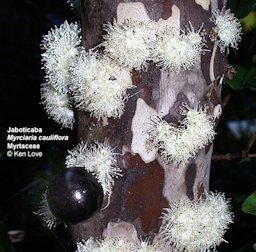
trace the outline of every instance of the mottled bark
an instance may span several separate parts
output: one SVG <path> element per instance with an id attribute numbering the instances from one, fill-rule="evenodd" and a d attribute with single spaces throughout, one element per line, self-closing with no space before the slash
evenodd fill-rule
<path id="1" fill-rule="evenodd" d="M 160 216 L 164 208 L 170 203 L 183 199 L 196 200 L 209 186 L 209 177 L 212 152 L 212 144 L 199 151 L 195 159 L 191 159 L 187 165 L 181 165 L 165 164 L 159 156 L 156 150 L 151 148 L 145 134 L 151 115 L 159 113 L 167 122 L 177 122 L 181 117 L 178 110 L 183 101 L 188 104 L 194 101 L 198 101 L 202 104 L 208 104 L 210 113 L 213 113 L 216 105 L 220 104 L 220 89 L 218 80 L 211 82 L 210 73 L 213 69 L 216 79 L 224 74 L 225 58 L 217 51 L 213 61 L 212 69 L 210 66 L 213 44 L 206 35 L 208 50 L 191 70 L 178 73 L 162 70 L 152 64 L 146 72 L 132 72 L 131 77 L 136 89 L 132 89 L 129 93 L 130 97 L 126 104 L 125 114 L 119 119 L 110 118 L 103 122 L 91 117 L 85 112 L 77 112 L 78 126 L 78 141 L 83 140 L 88 142 L 103 141 L 107 137 L 111 146 L 117 146 L 116 151 L 122 154 L 118 158 L 119 167 L 123 170 L 123 177 L 116 179 L 109 206 L 95 215 L 86 222 L 71 226 L 72 233 L 74 241 L 91 237 L 113 236 L 124 237 L 134 242 L 139 238 L 147 238 L 153 240 L 158 231 L 161 221 Z M 222 8 L 222 1 L 198 0 L 144 0 L 140 1 L 102 0 L 83 0 L 82 17 L 83 45 L 88 49 L 96 46 L 102 41 L 103 23 L 112 22 L 114 18 L 119 23 L 128 18 L 134 18 L 147 21 L 151 20 L 159 24 L 159 29 L 163 29 L 167 24 L 180 29 L 185 29 L 189 22 L 197 29 L 203 24 L 207 35 L 213 25 L 210 21 L 211 9 Z"/>

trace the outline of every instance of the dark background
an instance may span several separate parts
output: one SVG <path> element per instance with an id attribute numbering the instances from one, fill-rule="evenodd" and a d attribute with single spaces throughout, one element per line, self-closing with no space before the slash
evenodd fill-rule
<path id="1" fill-rule="evenodd" d="M 43 35 L 47 33 L 49 29 L 55 25 L 60 26 L 66 19 L 70 22 L 76 21 L 77 17 L 65 0 L 10 0 L 1 2 L 0 15 L 1 25 L 0 54 L 0 153 L 0 251 L 5 252 L 22 251 L 26 252 L 33 251 L 67 251 L 68 243 L 68 229 L 61 225 L 50 231 L 42 225 L 39 217 L 32 213 L 36 210 L 47 182 L 56 172 L 64 167 L 65 157 L 67 153 L 67 149 L 71 149 L 76 143 L 76 130 L 61 129 L 59 125 L 47 116 L 43 107 L 40 103 L 40 85 L 43 81 L 43 72 L 41 68 L 40 56 L 41 52 L 39 45 Z M 232 204 L 235 215 L 235 222 L 228 231 L 225 238 L 230 244 L 223 244 L 219 247 L 218 251 L 253 251 L 253 245 L 256 241 L 256 216 L 246 214 L 241 211 L 242 204 L 248 195 L 256 190 L 256 164 L 255 159 L 243 159 L 239 158 L 230 161 L 226 160 L 212 161 L 210 189 L 225 192 L 226 196 L 232 198 Z M 223 90 L 223 100 L 228 101 L 219 124 L 215 143 L 214 154 L 241 153 L 246 147 L 249 140 L 254 132 L 249 126 L 255 126 L 256 102 L 256 92 L 250 89 L 235 90 L 226 84 Z M 9 127 L 42 127 L 44 135 L 57 134 L 70 136 L 70 140 L 66 142 L 49 142 L 42 144 L 41 149 L 44 154 L 43 158 L 6 158 L 6 132 Z M 229 61 L 249 69 L 255 66 L 255 28 L 245 33 L 238 52 L 231 52 Z M 20 243 L 15 244 L 11 248 L 7 238 L 7 230 L 18 230 L 25 230 L 25 239 Z M 238 126 L 242 119 L 246 122 L 245 128 L 239 130 L 240 137 L 236 137 L 227 125 L 232 121 Z M 236 12 L 242 1 L 229 1 L 235 13 Z M 243 9 L 252 8 L 252 1 L 243 1 Z M 256 153 L 255 144 L 249 152 Z M 248 11 L 243 14 L 239 13 L 243 18 Z"/>

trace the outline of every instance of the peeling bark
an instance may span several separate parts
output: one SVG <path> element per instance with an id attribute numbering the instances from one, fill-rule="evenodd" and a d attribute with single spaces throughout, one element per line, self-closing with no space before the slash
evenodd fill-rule
<path id="1" fill-rule="evenodd" d="M 202 5 L 200 6 L 205 10 L 209 10 L 210 4 L 210 0 L 195 0 L 195 1 L 198 5 Z"/>
<path id="2" fill-rule="evenodd" d="M 117 146 L 115 151 L 122 154 L 118 157 L 118 165 L 123 171 L 123 176 L 117 179 L 111 197 L 109 207 L 96 214 L 86 222 L 71 226 L 72 235 L 74 241 L 91 237 L 97 238 L 101 237 L 124 236 L 132 242 L 137 242 L 138 238 L 147 238 L 152 241 L 157 234 L 161 222 L 160 218 L 163 208 L 182 199 L 189 200 L 197 200 L 203 192 L 209 190 L 209 180 L 212 149 L 211 144 L 198 152 L 196 158 L 185 165 L 165 164 L 154 148 L 150 147 L 147 132 L 152 114 L 158 114 L 168 122 L 176 122 L 181 119 L 179 112 L 179 106 L 184 102 L 191 105 L 197 102 L 208 105 L 210 113 L 214 113 L 215 118 L 219 118 L 221 113 L 220 98 L 221 88 L 218 80 L 211 80 L 210 71 L 210 65 L 213 45 L 207 37 L 208 50 L 191 70 L 174 73 L 167 70 L 161 70 L 154 65 L 150 65 L 147 72 L 138 72 L 134 71 L 130 72 L 133 85 L 137 87 L 129 92 L 130 97 L 126 104 L 125 114 L 119 119 L 111 119 L 98 121 L 83 112 L 77 112 L 78 126 L 78 141 L 83 140 L 89 142 L 102 141 L 107 137 L 112 147 Z M 222 7 L 221 1 L 209 0 L 175 0 L 143 0 L 139 2 L 135 1 L 107 0 L 84 0 L 82 11 L 83 44 L 87 49 L 95 46 L 100 43 L 103 32 L 102 27 L 103 23 L 112 22 L 115 18 L 119 24 L 128 18 L 144 21 L 149 21 L 154 23 L 157 31 L 164 29 L 167 24 L 183 30 L 188 24 L 188 20 L 197 29 L 204 23 L 204 28 L 207 33 L 211 30 L 212 24 L 209 19 L 211 15 L 211 10 Z M 225 58 L 217 51 L 212 64 L 215 78 L 221 77 L 224 73 Z"/>

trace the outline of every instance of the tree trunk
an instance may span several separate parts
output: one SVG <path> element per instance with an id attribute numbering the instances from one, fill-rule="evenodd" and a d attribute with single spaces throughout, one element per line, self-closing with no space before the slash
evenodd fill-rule
<path id="1" fill-rule="evenodd" d="M 189 21 L 196 30 L 204 23 L 208 50 L 190 71 L 184 70 L 177 73 L 166 70 L 161 70 L 153 64 L 144 72 L 131 71 L 132 82 L 137 88 L 130 91 L 124 114 L 120 119 L 98 120 L 83 112 L 77 112 L 79 141 L 83 140 L 89 142 L 102 141 L 107 137 L 111 146 L 117 146 L 115 151 L 121 153 L 118 157 L 118 164 L 123 172 L 123 177 L 116 179 L 109 206 L 95 215 L 86 222 L 71 226 L 72 236 L 74 241 L 91 237 L 123 237 L 134 242 L 138 239 L 147 238 L 152 241 L 158 232 L 161 222 L 160 216 L 164 208 L 182 199 L 196 200 L 204 191 L 208 191 L 210 167 L 212 152 L 212 144 L 200 150 L 195 159 L 191 159 L 189 163 L 184 165 L 165 164 L 154 149 L 149 149 L 149 144 L 145 133 L 148 129 L 148 123 L 152 115 L 158 114 L 168 122 L 177 122 L 182 118 L 177 111 L 183 102 L 190 104 L 194 99 L 202 104 L 207 104 L 212 113 L 216 112 L 216 107 L 220 102 L 220 90 L 218 80 L 213 81 L 213 76 L 219 77 L 224 74 L 225 59 L 219 52 L 213 53 L 213 45 L 208 36 L 213 25 L 210 20 L 212 10 L 223 7 L 223 0 L 143 0 L 139 1 L 113 0 L 83 0 L 82 5 L 82 16 L 83 46 L 88 49 L 94 47 L 102 42 L 102 25 L 115 19 L 120 23 L 127 19 L 156 22 L 162 30 L 168 24 L 178 29 L 185 29 Z M 107 205 L 107 198 L 103 204 Z"/>

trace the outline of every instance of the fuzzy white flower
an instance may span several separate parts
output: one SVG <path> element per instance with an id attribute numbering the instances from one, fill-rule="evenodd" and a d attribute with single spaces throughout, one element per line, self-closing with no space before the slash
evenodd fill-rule
<path id="1" fill-rule="evenodd" d="M 200 28 L 196 31 L 191 23 L 189 21 L 189 25 L 190 26 L 186 27 L 186 31 L 185 36 L 186 40 L 192 47 L 196 48 L 199 53 L 199 54 L 203 54 L 208 50 L 206 49 L 205 49 L 207 45 L 206 44 L 205 37 L 202 31 L 203 25 L 203 23 Z"/>
<path id="2" fill-rule="evenodd" d="M 45 51 L 42 55 L 42 59 L 43 67 L 46 73 L 46 82 L 50 83 L 56 90 L 62 93 L 68 93 L 68 86 L 70 83 L 70 67 L 79 51 L 79 46 L 81 41 L 81 37 L 79 36 L 80 30 L 78 27 L 77 23 L 73 23 L 69 24 L 66 20 L 59 28 L 56 27 L 50 31 L 43 38 L 42 43 L 42 47 Z"/>
<path id="3" fill-rule="evenodd" d="M 107 141 L 103 142 L 105 143 L 96 143 L 96 145 L 92 145 L 89 150 L 86 154 L 86 160 L 85 167 L 89 167 L 88 168 L 96 177 L 101 184 L 103 188 L 103 192 L 106 194 L 111 194 L 113 185 L 114 185 L 114 178 L 121 176 L 122 176 L 121 172 L 122 172 L 117 166 L 117 162 L 115 157 L 116 155 L 113 151 L 109 145 Z"/>
<path id="4" fill-rule="evenodd" d="M 178 72 L 181 70 L 189 70 L 195 64 L 198 59 L 199 55 L 205 52 L 204 48 L 205 44 L 203 38 L 200 34 L 200 30 L 196 32 L 192 26 L 192 24 L 190 28 L 191 29 L 187 29 L 187 33 L 183 32 L 179 34 L 171 27 L 167 27 L 164 32 L 158 35 L 156 42 L 153 49 L 154 61 L 156 61 L 157 65 L 165 69 L 169 69 L 172 71 Z"/>
<path id="5" fill-rule="evenodd" d="M 85 241 L 86 240 L 83 240 L 79 242 L 77 242 L 77 247 L 76 252 L 95 252 L 100 250 L 98 250 L 99 246 L 99 243 L 92 238 L 89 238 L 89 239 Z"/>
<path id="6" fill-rule="evenodd" d="M 136 252 L 159 252 L 164 251 L 160 248 L 162 247 L 158 244 L 149 244 L 149 243 L 146 239 L 145 241 L 141 241 L 139 244 L 134 247 L 133 251 Z"/>
<path id="7" fill-rule="evenodd" d="M 108 238 L 101 240 L 95 240 L 91 238 L 89 240 L 85 241 L 77 242 L 77 248 L 76 252 L 129 252 L 133 251 L 133 245 L 128 242 L 123 240 L 113 239 Z"/>
<path id="8" fill-rule="evenodd" d="M 49 229 L 53 228 L 57 227 L 56 226 L 60 221 L 54 216 L 50 210 L 47 199 L 47 194 L 45 191 L 42 196 L 42 200 L 41 200 L 39 208 L 37 212 L 33 212 L 37 215 L 43 217 L 42 219 L 45 223 L 46 225 Z"/>
<path id="9" fill-rule="evenodd" d="M 113 24 L 105 24 L 104 28 L 107 33 L 103 38 L 106 40 L 103 44 L 105 53 L 106 53 L 118 64 L 128 68 L 130 70 L 134 69 L 139 70 L 146 70 L 147 68 L 148 62 L 151 58 L 151 49 L 153 41 L 155 36 L 152 28 L 150 23 L 141 22 L 129 20 L 126 20 L 122 25 L 118 25 L 115 20 Z"/>
<path id="10" fill-rule="evenodd" d="M 87 143 L 80 142 L 76 147 L 71 150 L 68 150 L 69 155 L 66 157 L 66 161 L 65 163 L 68 168 L 71 167 L 85 167 L 86 157 L 87 147 Z"/>
<path id="11" fill-rule="evenodd" d="M 91 238 L 86 241 L 77 242 L 77 248 L 76 252 L 160 252 L 162 251 L 158 245 L 150 245 L 147 241 L 143 241 L 138 244 L 133 244 L 130 242 L 124 240 L 105 238 L 107 239 L 97 240 Z"/>
<path id="12" fill-rule="evenodd" d="M 233 215 L 229 209 L 230 207 L 229 200 L 226 200 L 223 194 L 215 194 L 211 192 L 204 197 L 194 202 L 181 202 L 178 204 L 173 204 L 168 208 L 166 209 L 162 216 L 162 225 L 159 232 L 162 239 L 168 244 L 172 246 L 174 245 L 179 251 L 199 252 L 214 250 L 221 242 L 225 241 L 223 237 L 227 229 L 229 224 L 233 222 Z"/>
<path id="13" fill-rule="evenodd" d="M 181 113 L 184 117 L 179 126 L 173 124 L 169 124 L 165 121 L 158 117 L 152 118 L 153 124 L 148 133 L 152 141 L 156 148 L 158 148 L 160 153 L 167 162 L 172 162 L 178 164 L 182 163 L 184 164 L 188 162 L 190 158 L 194 158 L 199 150 L 205 146 L 209 143 L 213 141 L 215 133 L 214 128 L 214 122 L 212 116 L 208 115 L 206 107 L 202 107 L 198 105 L 191 108 L 187 106 L 181 107 Z"/>
<path id="14" fill-rule="evenodd" d="M 123 114 L 125 101 L 127 97 L 126 93 L 127 89 L 133 87 L 129 73 L 130 72 L 124 71 L 117 67 L 112 65 L 106 58 L 102 58 L 96 53 L 91 52 L 87 53 L 83 52 L 72 67 L 72 73 L 73 77 L 72 80 L 73 84 L 71 88 L 76 105 L 80 109 L 91 112 L 92 115 L 99 119 L 103 117 L 109 117 L 118 118 Z"/>
<path id="15" fill-rule="evenodd" d="M 106 140 L 102 143 L 97 143 L 88 147 L 87 148 L 87 144 L 81 143 L 76 146 L 73 150 L 69 151 L 68 150 L 69 154 L 66 158 L 66 163 L 67 167 L 83 167 L 90 172 L 95 175 L 98 181 L 102 186 L 104 194 L 111 195 L 112 191 L 112 188 L 114 184 L 114 178 L 122 176 L 121 171 L 117 166 L 117 162 L 115 157 L 117 154 L 113 152 L 113 151 Z"/>
<path id="16" fill-rule="evenodd" d="M 48 115 L 53 118 L 56 122 L 60 123 L 63 127 L 72 129 L 74 122 L 74 114 L 71 107 L 69 98 L 68 94 L 62 94 L 57 91 L 49 84 L 42 84 L 41 87 L 41 93 L 42 103 L 44 106 Z"/>
<path id="17" fill-rule="evenodd" d="M 227 50 L 228 53 L 228 48 L 229 46 L 233 48 L 237 49 L 238 43 L 239 42 L 241 41 L 242 29 L 240 22 L 235 18 L 233 13 L 231 13 L 229 9 L 224 12 L 217 9 L 213 14 L 212 18 L 210 19 L 214 22 L 215 26 L 215 30 L 217 34 L 219 42 L 220 50 L 223 53 Z"/>

